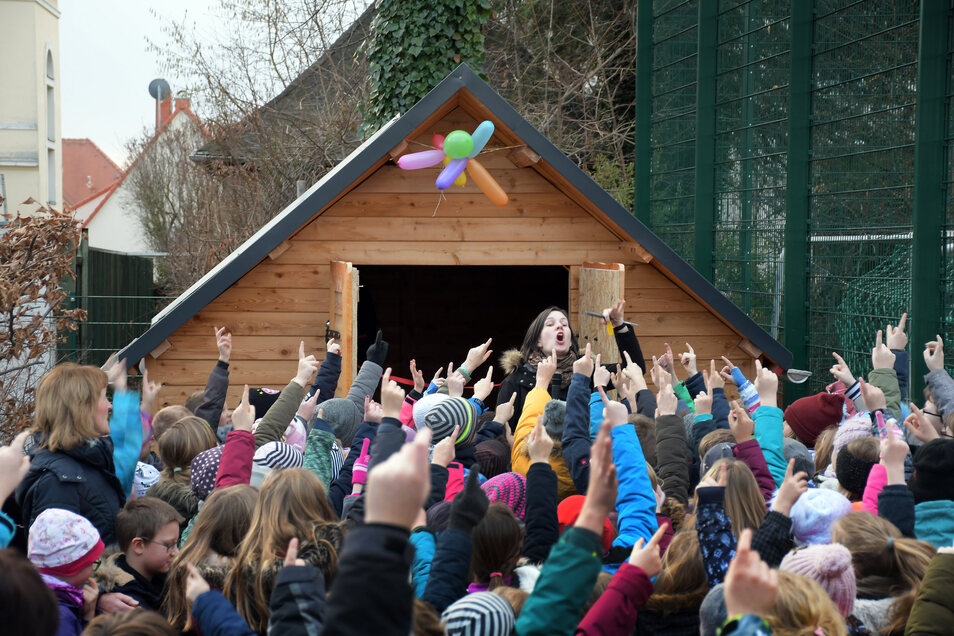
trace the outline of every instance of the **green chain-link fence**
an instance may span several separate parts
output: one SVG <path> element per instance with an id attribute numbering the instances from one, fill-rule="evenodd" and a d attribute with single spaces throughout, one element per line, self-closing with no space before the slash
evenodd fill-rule
<path id="1" fill-rule="evenodd" d="M 637 61 L 637 102 L 649 99 L 651 117 L 637 118 L 636 214 L 794 354 L 794 366 L 814 372 L 806 390 L 817 391 L 830 381 L 831 351 L 842 351 L 853 370 L 868 371 L 874 331 L 910 310 L 914 373 L 921 373 L 920 351 L 925 339 L 939 333 L 954 341 L 954 177 L 954 125 L 951 22 L 954 6 L 951 1 L 883 0 L 698 0 L 657 2 L 639 4 L 640 57 Z"/>

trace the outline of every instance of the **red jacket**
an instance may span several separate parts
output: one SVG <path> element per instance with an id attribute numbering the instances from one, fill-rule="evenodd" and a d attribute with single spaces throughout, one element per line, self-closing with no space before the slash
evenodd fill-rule
<path id="1" fill-rule="evenodd" d="M 248 431 L 233 430 L 228 433 L 221 457 L 214 488 L 216 490 L 239 484 L 249 484 L 252 471 L 252 466 L 255 449 L 255 435 Z"/>
<path id="2" fill-rule="evenodd" d="M 645 603 L 653 591 L 653 585 L 644 571 L 626 561 L 620 567 L 605 591 L 587 613 L 576 629 L 575 634 L 588 636 L 602 635 L 631 634 L 636 624 L 638 611 Z"/>

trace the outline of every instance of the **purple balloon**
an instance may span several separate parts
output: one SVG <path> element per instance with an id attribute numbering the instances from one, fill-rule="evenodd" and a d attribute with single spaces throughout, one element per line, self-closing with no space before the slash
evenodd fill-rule
<path id="1" fill-rule="evenodd" d="M 468 160 L 467 158 L 452 159 L 439 175 L 436 181 L 436 187 L 442 191 L 449 188 L 464 170 Z"/>
<path id="2" fill-rule="evenodd" d="M 399 167 L 405 170 L 415 170 L 434 166 L 442 162 L 444 158 L 444 154 L 443 150 L 428 150 L 420 152 L 402 155 L 397 161 Z"/>

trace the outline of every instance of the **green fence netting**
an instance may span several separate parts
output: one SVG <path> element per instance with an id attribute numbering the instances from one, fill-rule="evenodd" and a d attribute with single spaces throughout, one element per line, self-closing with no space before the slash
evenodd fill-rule
<path id="1" fill-rule="evenodd" d="M 639 37 L 652 36 L 652 64 L 636 66 L 651 75 L 651 94 L 636 97 L 652 100 L 651 119 L 637 122 L 637 134 L 650 135 L 651 161 L 637 155 L 637 185 L 640 171 L 648 171 L 649 196 L 636 192 L 636 214 L 701 272 L 710 272 L 715 285 L 795 354 L 813 374 L 808 389 L 819 390 L 830 381 L 831 351 L 843 352 L 849 364 L 861 371 L 869 370 L 874 331 L 912 308 L 912 286 L 918 284 L 912 249 L 915 229 L 915 162 L 918 133 L 919 30 L 923 6 L 916 0 L 805 0 L 811 23 L 795 37 L 810 39 L 810 60 L 793 59 L 793 4 L 788 0 L 720 0 L 713 6 L 698 1 L 653 3 L 651 24 L 646 24 L 647 11 L 640 11 Z M 943 225 L 936 284 L 943 314 L 932 318 L 946 337 L 954 342 L 954 184 L 954 124 L 951 26 L 952 2 L 938 4 L 947 19 L 945 182 L 926 186 L 946 189 L 945 209 L 929 210 Z M 788 209 L 791 82 L 797 64 L 810 64 L 807 209 Z M 788 258 L 806 258 L 804 324 L 790 334 L 785 333 L 786 232 L 798 223 L 807 228 L 807 239 Z M 912 343 L 913 371 L 921 372 L 921 342 Z M 711 230 L 711 261 L 696 245 Z M 714 109 L 712 134 L 703 126 L 710 106 Z M 705 60 L 715 59 L 714 80 L 706 73 Z M 695 193 L 707 194 L 707 180 L 711 183 L 712 201 Z"/>

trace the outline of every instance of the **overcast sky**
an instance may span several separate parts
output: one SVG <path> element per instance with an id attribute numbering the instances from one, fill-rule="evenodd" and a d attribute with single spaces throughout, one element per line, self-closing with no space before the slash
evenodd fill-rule
<path id="1" fill-rule="evenodd" d="M 190 22 L 194 21 L 199 32 L 214 32 L 215 26 L 210 8 L 218 6 L 214 0 L 60 0 L 59 7 L 62 13 L 59 24 L 60 40 L 61 110 L 63 138 L 90 138 L 122 167 L 126 161 L 125 143 L 155 123 L 155 103 L 148 93 L 149 81 L 161 76 L 159 58 L 147 50 L 146 37 L 161 41 L 159 30 L 163 20 L 152 15 L 150 8 L 166 17 L 179 20 L 187 14 Z M 175 93 L 178 78 L 165 77 Z"/>

